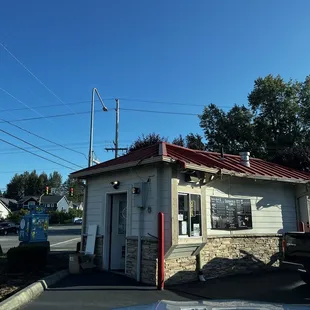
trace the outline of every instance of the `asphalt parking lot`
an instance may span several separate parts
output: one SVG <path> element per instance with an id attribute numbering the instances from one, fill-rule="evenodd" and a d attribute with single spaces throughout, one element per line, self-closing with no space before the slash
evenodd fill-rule
<path id="1" fill-rule="evenodd" d="M 55 226 L 51 225 L 48 231 L 48 240 L 50 241 L 51 251 L 75 251 L 77 242 L 80 241 L 81 225 L 60 225 Z M 0 244 L 4 253 L 6 253 L 11 247 L 15 247 L 19 245 L 18 235 L 11 235 L 4 236 L 0 236 Z"/>
<path id="2" fill-rule="evenodd" d="M 52 286 L 36 299 L 21 309 L 28 310 L 51 309 L 87 309 L 92 310 L 115 309 L 121 307 L 131 307 L 137 305 L 155 303 L 161 300 L 166 300 L 182 302 L 203 301 L 210 303 L 217 301 L 226 302 L 225 306 L 235 310 L 236 303 L 244 309 L 275 309 L 271 306 L 282 304 L 296 304 L 310 306 L 310 290 L 308 285 L 301 281 L 296 273 L 278 270 L 273 272 L 233 276 L 200 282 L 189 283 L 171 287 L 167 287 L 164 291 L 159 291 L 155 288 L 136 283 L 133 279 L 112 273 L 104 272 L 89 274 L 71 275 Z M 184 305 L 180 308 L 170 307 L 169 309 L 206 309 L 201 307 L 188 306 Z M 163 307 L 142 307 L 141 309 L 167 309 Z M 260 304 L 250 307 L 245 301 Z M 217 304 L 217 309 L 222 309 L 219 304 Z M 283 307 L 276 307 L 277 310 Z"/>

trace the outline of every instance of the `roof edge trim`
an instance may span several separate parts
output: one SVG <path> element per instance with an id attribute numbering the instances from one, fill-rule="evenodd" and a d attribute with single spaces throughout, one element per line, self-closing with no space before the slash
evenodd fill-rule
<path id="1" fill-rule="evenodd" d="M 253 179 L 271 181 L 285 182 L 299 184 L 303 184 L 310 183 L 310 181 L 306 180 L 291 178 L 286 178 L 267 176 L 253 175 L 241 173 L 236 172 L 224 169 L 216 168 L 207 168 L 197 165 L 189 164 L 185 164 L 185 168 L 190 169 L 202 171 L 212 173 L 218 173 L 220 170 L 222 175 L 228 175 L 236 177 Z"/>
<path id="2" fill-rule="evenodd" d="M 148 158 L 142 161 L 140 160 L 123 164 L 115 165 L 97 169 L 86 171 L 71 173 L 70 176 L 74 178 L 85 178 L 93 175 L 97 175 L 103 173 L 118 170 L 135 167 L 158 162 L 172 162 L 170 157 L 162 156 L 156 156 L 154 157 Z"/>

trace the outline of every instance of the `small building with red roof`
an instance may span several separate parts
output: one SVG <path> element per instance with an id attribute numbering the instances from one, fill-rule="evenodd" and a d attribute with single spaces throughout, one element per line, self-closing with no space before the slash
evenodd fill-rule
<path id="1" fill-rule="evenodd" d="M 96 258 L 100 269 L 122 271 L 128 276 L 149 284 L 156 284 L 157 256 L 158 212 L 164 212 L 165 252 L 165 280 L 167 284 L 197 280 L 199 273 L 207 277 L 214 277 L 278 267 L 281 254 L 281 237 L 284 232 L 299 230 L 299 222 L 309 223 L 309 191 L 310 174 L 251 157 L 248 152 L 232 155 L 190 149 L 162 142 L 73 173 L 71 177 L 86 180 L 83 226 L 83 235 L 91 224 L 97 224 Z"/>

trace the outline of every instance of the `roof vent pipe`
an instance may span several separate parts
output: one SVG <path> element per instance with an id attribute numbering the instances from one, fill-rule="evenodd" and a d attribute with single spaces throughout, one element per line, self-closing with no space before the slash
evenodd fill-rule
<path id="1" fill-rule="evenodd" d="M 241 159 L 240 163 L 245 166 L 248 167 L 250 167 L 250 152 L 240 152 Z"/>
<path id="2" fill-rule="evenodd" d="M 224 160 L 224 150 L 222 146 L 221 150 L 221 154 L 220 159 L 223 160 Z"/>

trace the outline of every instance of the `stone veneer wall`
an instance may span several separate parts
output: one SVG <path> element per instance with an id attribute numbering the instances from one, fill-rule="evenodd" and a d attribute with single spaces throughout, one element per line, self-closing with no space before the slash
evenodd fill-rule
<path id="1" fill-rule="evenodd" d="M 200 253 L 200 266 L 202 271 L 206 278 L 211 277 L 220 277 L 234 274 L 249 273 L 258 270 L 267 270 L 279 266 L 279 260 L 281 256 L 281 247 L 282 237 L 279 235 L 253 235 L 255 236 L 241 235 L 243 236 L 215 237 L 209 237 L 205 246 Z M 169 285 L 189 282 L 198 280 L 199 263 L 195 255 L 190 257 L 167 258 L 165 261 L 165 284 Z M 148 284 L 156 285 L 157 281 L 157 241 L 149 238 L 142 238 L 141 275 L 141 281 Z M 127 242 L 126 275 L 136 279 L 137 241 L 137 237 L 128 237 Z"/>
<path id="2" fill-rule="evenodd" d="M 103 252 L 104 236 L 102 235 L 97 235 L 96 238 L 95 245 L 95 249 L 94 253 L 96 254 L 94 261 L 98 269 L 102 269 L 103 265 Z M 86 245 L 87 236 L 85 235 L 83 235 L 83 247 L 82 251 L 85 251 Z"/>
<path id="3" fill-rule="evenodd" d="M 141 282 L 152 285 L 156 285 L 157 281 L 157 241 L 153 238 L 145 237 L 141 237 L 141 251 L 142 249 L 141 258 L 141 267 L 140 272 L 141 278 Z M 126 254 L 126 275 L 132 278 L 136 279 L 137 273 L 137 264 L 138 242 L 137 237 L 127 237 L 126 240 L 127 253 Z"/>
<path id="4" fill-rule="evenodd" d="M 248 273 L 257 270 L 262 270 L 271 269 L 275 267 L 279 267 L 279 264 L 282 253 L 282 235 L 256 235 L 252 236 L 246 235 L 241 236 L 225 237 L 209 237 L 205 246 L 201 252 L 200 257 L 203 274 L 207 277 L 217 277 L 240 273 Z"/>

